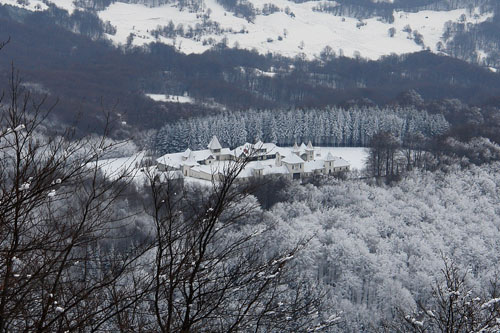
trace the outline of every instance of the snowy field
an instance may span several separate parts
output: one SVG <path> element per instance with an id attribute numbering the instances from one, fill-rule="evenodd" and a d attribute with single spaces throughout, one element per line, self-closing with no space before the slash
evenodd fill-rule
<path id="1" fill-rule="evenodd" d="M 315 147 L 315 155 L 319 151 L 322 155 L 326 156 L 330 151 L 333 156 L 341 157 L 345 160 L 349 162 L 351 166 L 351 170 L 355 169 L 360 170 L 365 167 L 365 162 L 368 156 L 368 149 L 363 147 Z"/>
<path id="2" fill-rule="evenodd" d="M 157 40 L 173 46 L 185 53 L 202 53 L 212 45 L 203 45 L 203 40 L 210 37 L 220 42 L 225 36 L 230 47 L 237 43 L 241 48 L 255 49 L 262 53 L 272 52 L 292 57 L 301 54 L 311 59 L 317 57 L 326 45 L 330 46 L 337 53 L 341 52 L 346 56 L 353 56 L 359 54 L 363 57 L 373 59 L 393 53 L 399 54 L 420 51 L 423 47 L 415 43 L 408 32 L 403 31 L 407 25 L 423 35 L 424 47 L 437 52 L 436 44 L 441 40 L 445 23 L 449 21 L 458 21 L 463 14 L 466 18 L 465 23 L 478 23 L 490 18 L 492 14 L 479 15 L 478 9 L 470 16 L 465 9 L 446 11 L 422 11 L 417 13 L 395 12 L 395 21 L 391 24 L 383 22 L 377 17 L 361 21 L 353 18 L 336 16 L 332 14 L 312 11 L 319 3 L 314 1 L 300 3 L 284 0 L 276 0 L 272 2 L 282 10 L 267 16 L 257 15 L 254 24 L 225 11 L 223 7 L 214 0 L 205 0 L 204 14 L 210 9 L 210 20 L 220 23 L 221 28 L 232 29 L 233 33 L 226 33 L 222 35 L 205 35 L 198 41 L 180 37 L 174 39 L 161 37 Z M 201 21 L 200 14 L 180 10 L 172 4 L 152 8 L 141 4 L 130 4 L 115 2 L 98 14 L 102 20 L 109 21 L 117 27 L 117 34 L 108 38 L 119 44 L 124 44 L 130 33 L 135 35 L 133 43 L 139 46 L 156 40 L 149 32 L 159 26 L 167 26 L 171 19 L 176 27 L 181 23 L 186 30 L 189 25 L 193 27 Z M 256 8 L 262 8 L 269 0 L 250 0 Z M 283 10 L 288 6 L 295 16 L 287 15 Z M 391 27 L 395 29 L 395 35 L 390 37 L 388 31 Z M 249 33 L 238 33 L 243 29 Z"/>
<path id="3" fill-rule="evenodd" d="M 169 95 L 161 94 L 146 94 L 146 96 L 154 100 L 154 101 L 163 102 L 180 103 L 184 103 L 193 104 L 194 102 L 193 98 L 186 96 Z"/>
<path id="4" fill-rule="evenodd" d="M 43 11 L 47 9 L 48 7 L 43 1 L 39 0 L 32 0 L 24 2 L 25 3 L 21 2 L 21 3 L 16 0 L 0 0 L 0 4 L 8 5 L 21 8 L 32 11 Z"/>
<path id="5" fill-rule="evenodd" d="M 394 12 L 394 23 L 383 22 L 379 17 L 362 20 L 349 17 L 343 17 L 312 10 L 321 3 L 317 1 L 309 1 L 301 3 L 285 0 L 275 0 L 271 2 L 281 10 L 268 16 L 258 15 L 253 23 L 226 11 L 216 0 L 204 0 L 204 4 L 199 12 L 190 12 L 186 9 L 181 11 L 175 3 L 154 7 L 141 4 L 114 2 L 104 10 L 97 13 L 103 21 L 110 21 L 117 29 L 116 34 L 106 36 L 117 45 L 125 44 L 130 33 L 134 36 L 133 44 L 138 46 L 157 41 L 174 46 L 180 51 L 186 53 L 201 53 L 211 48 L 212 44 L 205 42 L 209 39 L 219 42 L 226 38 L 228 45 L 248 49 L 254 49 L 263 54 L 270 52 L 292 57 L 299 55 L 312 59 L 317 58 L 325 46 L 330 46 L 337 54 L 341 53 L 349 57 L 359 56 L 371 59 L 377 59 L 384 55 L 409 53 L 427 49 L 438 53 L 437 45 L 443 35 L 445 25 L 447 21 L 457 22 L 463 20 L 464 25 L 481 23 L 492 17 L 492 13 L 480 14 L 478 7 L 473 13 L 463 9 L 447 11 Z M 176 28 L 182 23 L 186 32 L 189 26 L 195 28 L 197 24 L 202 24 L 202 16 L 209 14 L 210 21 L 217 22 L 226 32 L 222 34 L 204 34 L 197 40 L 180 37 L 168 38 L 160 36 L 156 39 L 151 34 L 151 30 L 166 26 L 171 20 Z M 19 7 L 34 11 L 47 9 L 47 5 L 41 0 L 22 1 L 12 0 L 0 0 L 0 3 Z M 76 8 L 72 0 L 51 0 L 55 5 L 66 10 L 71 14 Z M 411 33 L 405 31 L 407 27 L 423 36 L 423 46 L 416 44 Z M 256 9 L 262 9 L 265 4 L 269 4 L 270 0 L 249 0 Z M 395 32 L 393 37 L 389 36 L 389 31 L 392 27 Z M 285 8 L 289 8 L 293 15 L 285 14 Z"/>
<path id="6" fill-rule="evenodd" d="M 136 178 L 139 176 L 140 164 L 145 156 L 145 152 L 140 152 L 128 157 L 104 159 L 99 161 L 98 165 L 100 169 L 106 177 L 113 180 L 123 176 Z"/>

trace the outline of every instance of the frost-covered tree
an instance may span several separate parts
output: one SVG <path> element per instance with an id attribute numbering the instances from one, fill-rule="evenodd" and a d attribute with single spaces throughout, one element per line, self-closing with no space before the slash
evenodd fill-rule
<path id="1" fill-rule="evenodd" d="M 358 180 L 337 181 L 325 178 L 319 185 L 290 183 L 288 187 L 276 193 L 273 197 L 282 199 L 271 207 L 269 215 L 280 231 L 274 240 L 276 244 L 291 244 L 301 237 L 313 237 L 307 246 L 295 259 L 302 274 L 325 289 L 335 309 L 343 312 L 338 328 L 341 332 L 383 331 L 383 323 L 393 323 L 403 309 L 404 315 L 412 315 L 418 321 L 418 303 L 422 302 L 429 310 L 436 311 L 433 288 L 444 283 L 442 253 L 452 259 L 461 277 L 467 271 L 466 286 L 462 295 L 471 290 L 472 299 L 480 296 L 479 308 L 497 298 L 491 281 L 498 280 L 500 244 L 497 240 L 500 235 L 498 228 L 500 218 L 498 214 L 500 180 L 498 176 L 500 163 L 494 163 L 462 169 L 455 167 L 443 172 L 411 171 L 395 186 L 374 186 Z M 385 331 L 392 332 L 396 330 L 392 327 Z M 404 331 L 401 322 L 397 327 Z"/>
<path id="2" fill-rule="evenodd" d="M 404 332 L 498 332 L 500 328 L 500 300 L 498 286 L 498 280 L 491 281 L 490 285 L 486 287 L 484 291 L 479 292 L 471 285 L 468 272 L 464 272 L 449 258 L 443 258 L 444 266 L 441 272 L 440 280 L 435 283 L 432 292 L 432 297 L 418 302 L 418 311 L 406 315 L 402 309 L 400 320 L 393 325 L 394 331 Z"/>
<path id="3" fill-rule="evenodd" d="M 158 133 L 156 140 L 157 149 L 160 154 L 164 153 L 182 151 L 188 148 L 195 149 L 204 148 L 212 135 L 217 135 L 222 144 L 230 147 L 234 147 L 249 142 L 254 142 L 258 138 L 265 142 L 273 142 L 285 146 L 311 140 L 315 145 L 338 146 L 367 146 L 374 134 L 380 131 L 386 131 L 391 133 L 401 140 L 408 134 L 421 133 L 428 137 L 444 133 L 449 127 L 448 123 L 441 114 L 431 115 L 424 111 L 419 111 L 412 108 L 403 108 L 397 107 L 381 109 L 377 107 L 369 107 L 345 109 L 334 107 L 324 109 L 294 110 L 272 110 L 236 112 L 225 112 L 210 117 L 185 119 L 173 124 L 166 124 Z"/>

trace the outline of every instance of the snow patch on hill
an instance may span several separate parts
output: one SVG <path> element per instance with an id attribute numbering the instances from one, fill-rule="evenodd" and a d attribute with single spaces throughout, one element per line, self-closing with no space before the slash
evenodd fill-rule
<path id="1" fill-rule="evenodd" d="M 146 96 L 154 100 L 155 101 L 161 102 L 180 103 L 186 103 L 193 104 L 194 102 L 193 98 L 186 96 L 169 95 L 161 94 L 146 94 Z"/>
<path id="2" fill-rule="evenodd" d="M 32 11 L 43 11 L 47 9 L 48 7 L 43 1 L 37 0 L 0 0 L 0 4 L 7 5 L 8 5 L 21 8 Z"/>
<path id="3" fill-rule="evenodd" d="M 368 158 L 368 149 L 361 147 L 333 147 L 335 148 L 327 147 L 320 147 L 316 149 L 320 151 L 320 155 L 321 154 L 325 156 L 330 152 L 336 156 L 338 156 L 348 161 L 351 166 L 351 170 L 361 170 L 365 168 L 366 162 Z"/>
<path id="4" fill-rule="evenodd" d="M 74 5 L 74 0 L 56 0 L 52 1 L 48 1 L 52 3 L 53 3 L 58 7 L 67 10 L 69 14 L 72 14 L 76 8 L 75 3 Z"/>

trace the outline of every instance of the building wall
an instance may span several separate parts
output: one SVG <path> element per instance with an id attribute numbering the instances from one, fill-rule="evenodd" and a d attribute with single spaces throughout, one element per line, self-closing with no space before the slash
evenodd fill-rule
<path id="1" fill-rule="evenodd" d="M 219 156 L 219 160 L 222 161 L 235 160 L 234 155 L 226 154 L 222 154 Z"/>
<path id="2" fill-rule="evenodd" d="M 292 164 L 284 163 L 288 170 L 290 174 L 297 173 L 304 173 L 304 165 L 303 163 L 297 164 Z"/>
<path id="3" fill-rule="evenodd" d="M 191 168 L 189 166 L 185 165 L 183 165 L 182 168 L 182 172 L 184 177 L 189 176 L 191 176 Z"/>
<path id="4" fill-rule="evenodd" d="M 349 166 L 336 166 L 334 165 L 334 161 L 325 161 L 325 167 L 323 173 L 326 174 L 332 174 L 344 171 L 348 171 L 349 170 Z"/>
<path id="5" fill-rule="evenodd" d="M 197 171 L 192 169 L 190 169 L 189 176 L 192 177 L 206 180 L 211 181 L 212 179 L 212 174 L 206 173 L 201 171 Z"/>
<path id="6" fill-rule="evenodd" d="M 334 172 L 334 161 L 325 161 L 324 164 L 324 174 L 330 174 Z"/>
<path id="7" fill-rule="evenodd" d="M 308 150 L 306 151 L 307 157 L 307 161 L 311 161 L 314 160 L 314 150 Z"/>

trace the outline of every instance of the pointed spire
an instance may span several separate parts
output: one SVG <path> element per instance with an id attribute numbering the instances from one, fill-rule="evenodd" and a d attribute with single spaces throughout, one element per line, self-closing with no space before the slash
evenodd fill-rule
<path id="1" fill-rule="evenodd" d="M 297 142 L 295 142 L 293 147 L 293 151 L 298 151 L 299 149 L 298 144 L 297 146 Z"/>
<path id="2" fill-rule="evenodd" d="M 334 156 L 330 153 L 332 152 L 328 152 L 327 157 L 326 155 L 325 161 L 331 161 L 335 160 Z"/>
<path id="3" fill-rule="evenodd" d="M 313 145 L 312 147 L 312 143 L 309 139 L 309 141 L 307 145 L 307 150 L 314 150 Z"/>
<path id="4" fill-rule="evenodd" d="M 213 151 L 214 150 L 218 149 L 222 149 L 222 147 L 219 141 L 215 135 L 214 135 L 211 140 L 209 144 L 208 143 L 208 148 Z"/>
<path id="5" fill-rule="evenodd" d="M 188 147 L 185 152 L 182 155 L 182 156 L 184 159 L 188 159 L 192 154 L 192 152 Z"/>

